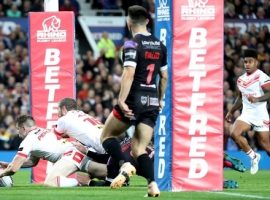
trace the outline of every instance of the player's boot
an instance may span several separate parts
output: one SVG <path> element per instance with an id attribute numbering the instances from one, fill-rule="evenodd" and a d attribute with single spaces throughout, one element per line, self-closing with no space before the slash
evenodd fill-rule
<path id="1" fill-rule="evenodd" d="M 223 183 L 223 188 L 230 189 L 228 188 L 232 189 L 240 187 L 239 186 L 237 182 L 233 180 L 225 180 Z"/>
<path id="2" fill-rule="evenodd" d="M 224 162 L 228 162 L 231 163 L 231 168 L 237 171 L 241 172 L 245 172 L 246 170 L 245 166 L 244 165 L 241 160 L 240 160 L 236 158 L 232 157 L 225 153 L 224 156 Z"/>
<path id="3" fill-rule="evenodd" d="M 254 159 L 251 159 L 251 165 L 250 172 L 252 175 L 256 174 L 259 168 L 259 162 L 261 157 L 259 153 L 255 153 L 255 155 L 256 155 Z"/>
<path id="4" fill-rule="evenodd" d="M 118 175 L 112 182 L 110 186 L 114 189 L 122 187 L 123 185 L 126 181 L 127 179 L 128 181 L 131 176 L 136 174 L 136 171 L 135 167 L 128 162 L 127 162 L 125 163 L 124 163 L 120 169 L 120 173 Z"/>
<path id="5" fill-rule="evenodd" d="M 148 192 L 146 196 L 144 197 L 159 197 L 160 195 L 160 191 L 156 182 L 154 181 L 152 181 L 148 186 Z"/>

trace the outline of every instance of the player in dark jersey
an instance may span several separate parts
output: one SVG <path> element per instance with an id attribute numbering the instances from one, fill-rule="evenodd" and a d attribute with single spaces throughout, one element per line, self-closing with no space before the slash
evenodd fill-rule
<path id="1" fill-rule="evenodd" d="M 78 142 L 74 142 L 73 144 L 75 145 L 78 150 L 90 157 L 93 161 L 104 164 L 107 164 L 107 175 L 105 179 L 106 180 L 92 180 L 89 182 L 89 186 L 110 186 L 110 185 L 114 178 L 118 175 L 119 171 L 119 165 L 117 161 L 113 158 L 112 157 L 108 157 L 108 154 L 99 154 L 95 152 L 93 152 L 91 148 L 88 149 L 87 147 Z M 137 175 L 141 176 L 142 172 L 141 173 L 141 169 L 138 168 L 138 165 L 131 152 L 131 139 L 127 134 L 123 134 L 118 138 L 120 143 L 121 149 L 122 152 L 130 163 L 135 167 L 137 171 Z M 153 163 L 154 161 L 154 151 L 152 147 L 148 146 L 146 149 L 147 154 L 151 160 Z M 129 180 L 126 180 L 126 184 L 128 184 Z"/>
<path id="2" fill-rule="evenodd" d="M 128 14 L 127 25 L 133 37 L 131 40 L 125 42 L 123 49 L 123 64 L 124 68 L 122 76 L 121 87 L 118 99 L 118 103 L 115 107 L 105 123 L 101 138 L 104 149 L 121 165 L 119 175 L 112 181 L 111 188 L 116 188 L 121 187 L 124 182 L 132 175 L 136 173 L 135 167 L 130 163 L 122 152 L 116 137 L 127 130 L 131 125 L 135 125 L 135 133 L 132 139 L 131 147 L 133 155 L 136 159 L 140 170 L 141 168 L 142 176 L 146 178 L 148 182 L 148 196 L 160 196 L 159 188 L 154 180 L 154 172 L 153 163 L 146 152 L 146 148 L 153 136 L 153 131 L 159 111 L 163 106 L 163 98 L 166 87 L 168 74 L 167 71 L 167 51 L 165 46 L 157 39 L 147 31 L 148 15 L 147 11 L 143 7 L 135 5 L 128 8 Z"/>
<path id="3" fill-rule="evenodd" d="M 103 180 L 92 180 L 89 182 L 89 186 L 110 186 L 110 185 L 114 178 L 118 175 L 119 171 L 119 166 L 118 161 L 111 157 L 107 158 L 106 157 L 107 154 L 104 155 L 95 153 L 90 150 L 86 151 L 86 147 L 80 144 L 76 143 L 76 147 L 81 151 L 90 157 L 95 161 L 99 163 L 102 163 L 107 164 L 107 177 Z M 131 152 L 131 139 L 128 135 L 124 134 L 119 139 L 119 141 L 121 146 L 121 150 L 122 152 L 130 163 L 135 167 L 137 171 L 137 175 L 141 176 L 143 172 L 141 172 L 141 170 L 142 169 L 138 168 L 138 165 Z M 154 151 L 152 147 L 150 146 L 149 145 L 146 149 L 147 154 L 151 160 L 153 163 L 154 161 Z M 125 185 L 128 185 L 129 181 L 129 180 L 130 179 L 126 180 Z"/>

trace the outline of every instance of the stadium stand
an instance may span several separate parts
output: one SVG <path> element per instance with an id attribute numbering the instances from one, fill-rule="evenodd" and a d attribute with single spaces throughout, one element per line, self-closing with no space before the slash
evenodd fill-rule
<path id="1" fill-rule="evenodd" d="M 270 0 L 225 0 L 225 4 L 224 15 L 225 19 L 224 34 L 224 114 L 226 114 L 229 107 L 231 107 L 235 99 L 235 81 L 243 72 L 242 64 L 240 58 L 243 49 L 250 47 L 257 48 L 259 52 L 259 58 L 261 62 L 260 68 L 270 76 L 270 36 L 269 27 L 266 23 L 270 24 Z M 28 71 L 29 67 L 27 40 L 27 33 L 22 30 L 20 26 L 8 33 L 2 30 L 0 25 L 0 150 L 13 150 L 17 149 L 20 140 L 16 135 L 14 120 L 18 115 L 30 112 Z M 108 63 L 102 58 L 94 59 L 92 51 L 88 50 L 77 56 L 76 65 L 76 86 L 78 103 L 84 111 L 97 117 L 104 122 L 116 100 L 120 88 L 121 66 L 121 62 L 118 55 L 115 56 L 115 61 L 114 66 L 110 73 L 108 69 Z M 154 17 L 154 0 L 108 0 L 104 1 L 92 0 L 60 0 L 59 10 L 73 10 L 76 16 L 89 14 L 90 15 L 100 15 L 105 10 L 110 11 L 111 15 L 125 14 L 129 5 L 142 5 L 148 9 L 150 16 Z M 16 5 L 21 14 L 20 17 L 27 17 L 29 11 L 43 11 L 43 0 L 37 0 L 33 1 L 27 0 L 0 0 L 0 17 L 8 17 L 8 10 L 12 10 L 12 6 Z M 233 150 L 237 149 L 235 143 L 228 138 L 229 130 L 231 125 L 224 121 L 224 149 Z M 234 20 L 248 20 L 248 29 L 244 31 L 235 26 L 231 26 Z M 251 143 L 253 148 L 259 148 L 254 137 L 254 132 L 250 131 L 245 135 Z M 235 119 L 241 112 L 235 112 Z M 15 13 L 11 17 L 18 17 Z M 105 11 L 105 15 L 109 14 Z"/>
<path id="2" fill-rule="evenodd" d="M 17 116 L 30 113 L 29 96 L 29 68 L 27 34 L 19 25 L 15 29 L 8 32 L 4 31 L 0 25 L 0 150 L 17 150 L 21 141 L 16 132 L 16 128 L 14 122 Z M 92 50 L 88 50 L 77 56 L 76 65 L 76 87 L 78 103 L 84 111 L 99 118 L 103 123 L 108 116 L 113 105 L 117 102 L 116 98 L 119 92 L 120 86 L 120 79 L 122 71 L 121 63 L 117 51 L 116 53 L 114 65 L 111 71 L 108 70 L 108 63 L 102 58 L 94 59 Z M 115 0 L 100 1 L 104 4 L 100 5 L 102 7 L 95 7 L 94 2 L 98 3 L 99 1 L 72 0 L 59 0 L 59 10 L 64 10 L 73 11 L 76 17 L 80 15 L 82 6 L 85 14 L 85 5 L 87 5 L 90 14 L 93 13 L 98 14 L 98 12 L 90 12 L 96 9 L 103 9 L 115 10 L 124 14 L 129 4 L 140 4 L 150 8 L 149 3 L 153 4 L 154 0 L 146 1 L 123 1 Z M 0 17 L 28 17 L 28 12 L 43 11 L 43 0 L 37 0 L 33 1 L 27 0 L 0 0 Z M 7 11 L 11 9 L 15 5 L 19 14 L 14 14 L 10 16 Z"/>
<path id="3" fill-rule="evenodd" d="M 243 1 L 239 0 L 225 0 L 225 4 L 224 15 L 225 19 L 224 32 L 224 113 L 225 115 L 234 101 L 236 96 L 236 88 L 235 82 L 239 76 L 243 73 L 243 65 L 240 58 L 243 50 L 247 48 L 254 48 L 259 51 L 260 69 L 269 75 L 270 75 L 270 35 L 269 31 L 270 23 L 269 19 L 270 17 L 270 0 L 247 0 Z M 225 136 L 224 145 L 224 149 L 231 150 L 235 150 L 238 148 L 233 141 L 229 138 L 229 130 L 232 125 L 224 121 L 224 130 Z M 250 131 L 245 135 L 254 150 L 260 149 L 254 137 L 254 131 Z M 242 23 L 243 27 L 235 26 L 233 22 Z M 234 119 L 235 119 L 239 116 L 240 112 L 235 112 Z"/>

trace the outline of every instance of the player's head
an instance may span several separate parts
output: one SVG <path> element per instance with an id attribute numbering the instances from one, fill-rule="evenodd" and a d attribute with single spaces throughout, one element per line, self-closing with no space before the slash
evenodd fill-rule
<path id="1" fill-rule="evenodd" d="M 247 73 L 250 74 L 254 72 L 257 68 L 258 64 L 258 58 L 257 60 L 258 54 L 257 50 L 253 49 L 245 49 L 243 53 L 244 65 Z"/>
<path id="2" fill-rule="evenodd" d="M 29 132 L 35 128 L 36 124 L 36 123 L 33 117 L 28 115 L 23 115 L 19 116 L 16 120 L 16 126 L 18 130 L 19 134 L 19 135 L 21 138 L 25 138 Z"/>
<path id="3" fill-rule="evenodd" d="M 146 29 L 146 27 L 149 21 L 149 15 L 147 11 L 144 7 L 136 5 L 135 5 L 128 8 L 128 14 L 127 25 L 130 32 L 132 33 L 134 28 L 142 27 Z"/>
<path id="4" fill-rule="evenodd" d="M 65 115 L 68 111 L 73 110 L 77 110 L 78 108 L 76 100 L 71 98 L 66 98 L 62 99 L 59 103 L 58 108 L 58 116 L 60 117 Z"/>

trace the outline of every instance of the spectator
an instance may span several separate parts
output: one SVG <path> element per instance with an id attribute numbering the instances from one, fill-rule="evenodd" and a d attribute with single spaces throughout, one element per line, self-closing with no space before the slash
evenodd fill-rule
<path id="1" fill-rule="evenodd" d="M 233 4 L 229 4 L 227 8 L 227 11 L 225 13 L 225 18 L 230 19 L 237 19 L 238 17 L 235 12 L 235 6 Z"/>
<path id="2" fill-rule="evenodd" d="M 238 15 L 239 17 L 239 19 L 256 19 L 256 17 L 255 13 L 251 12 L 248 5 L 243 5 L 242 10 L 242 12 Z"/>
<path id="3" fill-rule="evenodd" d="M 31 1 L 30 0 L 26 0 L 23 2 L 22 11 L 22 17 L 28 17 L 28 14 L 31 10 Z"/>
<path id="4" fill-rule="evenodd" d="M 78 2 L 73 0 L 74 1 L 68 0 L 64 0 L 64 2 L 61 6 L 60 4 L 59 11 L 73 11 L 75 16 L 75 17 L 79 16 L 80 12 L 79 14 L 79 8 L 80 10 Z"/>
<path id="5" fill-rule="evenodd" d="M 16 4 L 12 4 L 11 8 L 7 10 L 7 14 L 6 12 L 7 17 L 18 17 L 16 18 L 21 17 L 21 12 L 22 11 L 18 10 L 18 8 Z"/>
<path id="6" fill-rule="evenodd" d="M 114 43 L 111 38 L 110 40 L 108 33 L 107 32 L 103 32 L 102 36 L 97 44 L 100 51 L 102 57 L 108 64 L 109 72 L 112 72 L 112 69 L 114 65 L 115 59 L 115 54 L 116 48 Z"/>
<path id="7" fill-rule="evenodd" d="M 0 3 L 0 17 L 4 17 L 5 15 L 4 7 L 2 3 Z"/>

